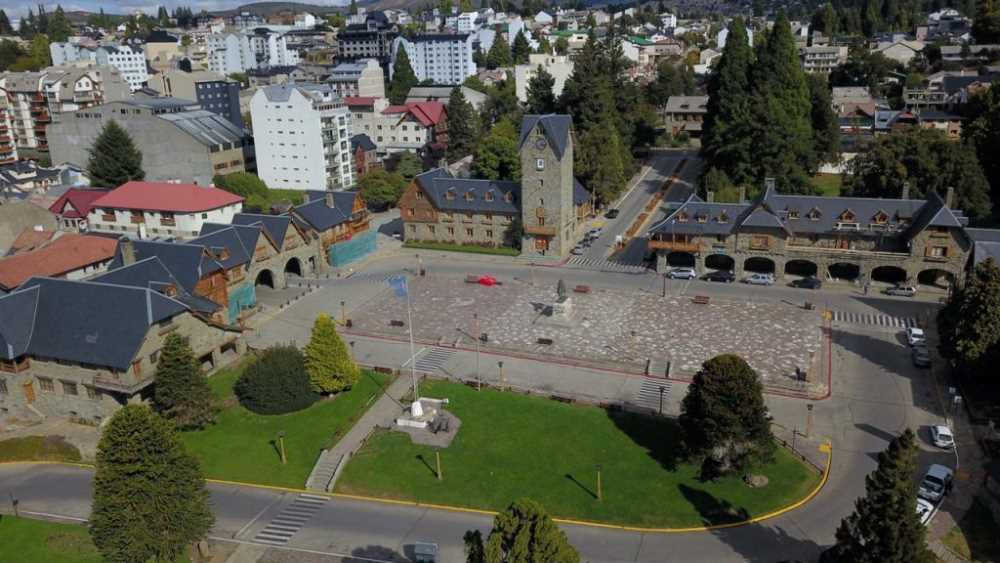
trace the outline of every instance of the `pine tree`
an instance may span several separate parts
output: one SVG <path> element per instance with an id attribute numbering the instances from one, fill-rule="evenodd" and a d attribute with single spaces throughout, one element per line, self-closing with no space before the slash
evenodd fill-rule
<path id="1" fill-rule="evenodd" d="M 565 534 L 551 519 L 541 505 L 529 499 L 520 499 L 515 501 L 504 511 L 494 518 L 493 527 L 484 545 L 479 531 L 466 533 L 467 563 L 523 563 L 534 562 L 557 563 L 578 563 L 580 559 L 579 555 L 569 542 Z"/>
<path id="2" fill-rule="evenodd" d="M 747 474 L 755 466 L 770 460 L 773 455 L 775 444 L 768 419 L 762 393 L 763 389 L 759 376 L 741 357 L 730 354 L 722 354 L 706 361 L 695 375 L 682 404 L 682 413 L 679 420 L 684 433 L 684 442 L 691 456 L 702 461 L 701 475 L 703 479 L 712 479 L 727 473 Z"/>
<path id="3" fill-rule="evenodd" d="M 92 146 L 89 150 L 88 172 L 92 185 L 100 187 L 115 188 L 131 180 L 140 180 L 145 177 L 145 173 L 142 169 L 142 154 L 135 146 L 130 135 L 114 120 L 110 120 L 104 127 Z"/>
<path id="4" fill-rule="evenodd" d="M 351 357 L 347 347 L 337 332 L 335 323 L 328 315 L 321 314 L 315 319 L 310 340 L 304 349 L 306 365 L 313 391 L 327 394 L 339 392 L 349 388 L 355 384 L 360 376 L 360 370 Z"/>
<path id="5" fill-rule="evenodd" d="M 551 55 L 553 52 L 552 46 L 547 37 L 542 37 L 538 42 L 538 47 L 535 53 L 543 54 L 547 54 Z"/>
<path id="6" fill-rule="evenodd" d="M 750 71 L 754 56 L 748 44 L 748 37 L 742 19 L 737 17 L 730 23 L 728 37 L 721 56 L 709 79 L 707 112 L 704 120 L 701 151 L 708 168 L 713 167 L 723 172 L 736 184 L 743 184 L 751 178 L 750 166 L 753 149 L 750 89 Z"/>
<path id="7" fill-rule="evenodd" d="M 513 62 L 510 46 L 502 33 L 497 33 L 493 43 L 490 48 L 487 55 L 487 69 L 506 68 L 512 66 Z"/>
<path id="8" fill-rule="evenodd" d="M 821 563 L 931 563 L 936 559 L 925 543 L 925 529 L 916 512 L 916 485 L 914 478 L 918 449 L 913 431 L 908 428 L 902 434 L 891 441 L 886 451 L 879 454 L 877 469 L 865 478 L 866 495 L 855 502 L 855 512 L 843 519 L 837 530 L 835 545 L 823 553 L 820 559 Z"/>
<path id="9" fill-rule="evenodd" d="M 171 420 L 181 429 L 201 429 L 215 421 L 216 408 L 211 391 L 186 338 L 181 336 L 175 332 L 168 335 L 161 350 L 156 371 L 153 404 L 158 413 Z"/>
<path id="10" fill-rule="evenodd" d="M 814 137 L 814 150 L 818 163 L 831 163 L 836 161 L 839 156 L 840 148 L 840 130 L 838 118 L 833 110 L 831 95 L 828 83 L 824 76 L 817 74 L 810 74 L 807 78 L 810 95 L 811 111 L 811 121 Z"/>
<path id="11" fill-rule="evenodd" d="M 528 82 L 526 92 L 526 98 L 525 109 L 528 114 L 547 114 L 555 112 L 556 108 L 556 98 L 553 92 L 555 81 L 554 77 L 545 70 L 543 66 L 539 65 L 535 74 Z"/>
<path id="12" fill-rule="evenodd" d="M 501 119 L 491 129 L 479 145 L 473 163 L 473 173 L 477 178 L 514 181 L 519 180 L 521 176 L 521 164 L 518 143 L 518 133 L 513 123 L 506 119 Z"/>
<path id="13" fill-rule="evenodd" d="M 451 92 L 448 104 L 448 130 L 449 134 L 447 152 L 448 159 L 454 161 L 474 153 L 478 145 L 480 134 L 480 125 L 473 107 L 466 99 L 460 87 L 456 87 Z"/>
<path id="14" fill-rule="evenodd" d="M 349 9 L 349 13 L 350 15 L 354 15 L 358 14 L 358 7 L 357 0 L 351 0 L 350 2 Z"/>
<path id="15" fill-rule="evenodd" d="M 602 203 L 611 202 L 624 189 L 627 179 L 621 157 L 621 141 L 609 115 L 603 121 L 591 127 L 582 130 L 577 136 L 579 141 L 574 151 L 575 160 L 574 167 L 584 186 Z"/>
<path id="16" fill-rule="evenodd" d="M 816 189 L 808 181 L 808 170 L 814 169 L 816 160 L 814 149 L 809 90 L 788 19 L 782 11 L 777 19 L 751 70 L 752 115 L 754 124 L 752 170 L 752 179 L 760 186 L 766 177 L 775 177 L 780 191 L 791 193 L 810 193 Z M 743 178 L 730 173 L 734 181 L 742 184 Z"/>
<path id="17" fill-rule="evenodd" d="M 966 109 L 967 121 L 963 124 L 962 133 L 963 139 L 969 142 L 974 147 L 985 176 L 990 185 L 994 209 L 1000 209 L 1000 158 L 995 157 L 1000 153 L 1000 87 L 990 87 L 973 96 Z M 998 12 L 998 24 L 1000 24 L 1000 12 Z"/>
<path id="18" fill-rule="evenodd" d="M 955 290 L 937 316 L 940 338 L 939 348 L 942 355 L 953 362 L 960 372 L 972 375 L 996 373 L 995 366 L 1000 364 L 1000 269 L 992 258 L 988 258 L 975 266 L 963 285 Z"/>
<path id="19" fill-rule="evenodd" d="M 0 9 L 0 35 L 6 36 L 10 36 L 14 34 L 14 30 L 4 9 Z"/>
<path id="20" fill-rule="evenodd" d="M 50 42 L 66 42 L 72 34 L 72 27 L 61 5 L 58 5 L 48 23 L 48 28 L 47 37 Z"/>
<path id="21" fill-rule="evenodd" d="M 391 104 L 400 104 L 404 103 L 411 88 L 418 85 L 419 81 L 416 76 L 412 68 L 407 51 L 402 45 L 399 45 L 396 58 L 393 64 L 393 71 L 389 86 L 388 96 Z"/>
<path id="22" fill-rule="evenodd" d="M 512 49 L 512 60 L 513 64 L 528 64 L 531 52 L 531 48 L 526 37 L 522 31 L 519 31 L 513 42 Z"/>
<path id="23" fill-rule="evenodd" d="M 172 425 L 144 406 L 130 404 L 123 407 L 112 417 L 102 435 L 97 449 L 90 536 L 105 560 L 127 562 L 174 561 L 180 558 L 187 546 L 206 537 L 214 522 L 209 505 L 209 495 L 197 460 L 187 452 Z"/>

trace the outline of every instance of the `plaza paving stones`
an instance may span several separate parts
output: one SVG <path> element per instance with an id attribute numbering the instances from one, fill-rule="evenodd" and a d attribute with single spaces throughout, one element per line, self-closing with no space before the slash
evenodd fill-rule
<path id="1" fill-rule="evenodd" d="M 821 343 L 821 317 L 817 311 L 807 311 L 793 305 L 712 299 L 709 304 L 694 304 L 690 296 L 660 296 L 656 294 L 606 290 L 575 294 L 570 286 L 574 323 L 567 327 L 545 323 L 544 309 L 556 299 L 556 288 L 512 280 L 492 287 L 429 276 L 412 280 L 410 286 L 415 338 L 444 346 L 473 347 L 477 328 L 473 313 L 478 313 L 478 332 L 489 335 L 483 350 L 506 350 L 599 364 L 625 364 L 633 371 L 643 371 L 648 360 L 657 366 L 671 362 L 671 375 L 684 377 L 696 372 L 704 360 L 723 353 L 735 353 L 744 357 L 766 381 L 787 380 L 798 368 L 812 372 L 817 366 Z M 407 326 L 391 326 L 391 321 L 406 321 L 406 303 L 386 290 L 351 314 L 355 331 L 398 337 L 407 336 Z M 552 339 L 552 344 L 540 344 L 538 339 Z"/>

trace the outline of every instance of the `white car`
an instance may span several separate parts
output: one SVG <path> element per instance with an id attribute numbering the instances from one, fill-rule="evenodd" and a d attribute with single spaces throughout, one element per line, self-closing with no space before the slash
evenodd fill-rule
<path id="1" fill-rule="evenodd" d="M 947 467 L 937 464 L 931 465 L 923 479 L 919 484 L 918 493 L 920 497 L 932 502 L 939 502 L 947 492 L 953 479 L 953 471 Z"/>
<path id="2" fill-rule="evenodd" d="M 697 274 L 693 268 L 685 267 L 680 267 L 672 269 L 668 274 L 671 279 L 683 279 L 690 280 L 696 278 Z"/>
<path id="3" fill-rule="evenodd" d="M 744 283 L 755 285 L 762 285 L 769 286 L 774 284 L 775 280 L 773 274 L 755 273 L 743 279 Z"/>
<path id="4" fill-rule="evenodd" d="M 933 445 L 940 448 L 950 448 L 954 447 L 954 437 L 951 431 L 947 426 L 941 425 L 930 426 L 930 434 Z"/>
<path id="5" fill-rule="evenodd" d="M 919 497 L 916 502 L 916 511 L 922 525 L 926 525 L 928 524 L 935 509 L 934 505 L 930 502 Z"/>
<path id="6" fill-rule="evenodd" d="M 926 337 L 925 333 L 922 329 L 914 327 L 910 327 L 906 329 L 906 336 L 907 342 L 911 347 L 916 345 L 920 343 L 926 343 Z"/>

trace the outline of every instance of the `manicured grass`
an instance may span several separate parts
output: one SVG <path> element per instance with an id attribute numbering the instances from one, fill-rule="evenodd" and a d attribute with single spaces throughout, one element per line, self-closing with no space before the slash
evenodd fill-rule
<path id="1" fill-rule="evenodd" d="M 101 563 L 102 559 L 91 541 L 86 527 L 78 525 L 56 523 L 6 516 L 1 516 L 0 521 L 0 556 L 0 561 L 9 562 L 21 561 L 26 562 L 69 563 Z"/>
<path id="2" fill-rule="evenodd" d="M 199 458 L 206 477 L 211 478 L 280 486 L 303 487 L 320 451 L 334 444 L 374 402 L 388 378 L 384 375 L 366 371 L 352 389 L 332 399 L 322 400 L 301 411 L 282 415 L 260 415 L 250 412 L 239 405 L 232 391 L 233 385 L 238 378 L 243 366 L 219 371 L 209 379 L 210 386 L 223 403 L 224 407 L 215 424 L 203 430 L 182 433 L 182 438 L 187 447 Z M 286 433 L 284 442 L 288 461 L 287 465 L 281 464 L 276 437 L 279 430 Z"/>
<path id="3" fill-rule="evenodd" d="M 403 246 L 407 248 L 462 252 L 478 254 L 485 254 L 509 256 L 519 256 L 521 252 L 517 249 L 508 247 L 491 247 L 472 245 L 464 245 L 448 243 L 422 242 L 407 241 Z"/>
<path id="4" fill-rule="evenodd" d="M 60 436 L 27 436 L 29 437 L 16 438 L 0 441 L 0 462 L 11 461 L 53 461 L 76 462 L 81 461 L 81 455 L 78 449 Z"/>
<path id="5" fill-rule="evenodd" d="M 998 525 L 987 505 L 977 497 L 972 506 L 956 527 L 947 533 L 941 540 L 949 549 L 967 561 L 980 562 L 989 562 L 1000 561 L 1000 538 L 997 534 Z"/>
<path id="6" fill-rule="evenodd" d="M 820 174 L 811 178 L 811 183 L 819 189 L 820 195 L 828 197 L 836 197 L 840 195 L 842 186 L 842 176 L 835 174 Z"/>
<path id="7" fill-rule="evenodd" d="M 449 409 L 463 422 L 453 443 L 441 452 L 444 480 L 438 481 L 434 474 L 435 456 L 432 448 L 413 445 L 408 435 L 387 430 L 374 436 L 347 465 L 335 489 L 340 492 L 497 510 L 501 510 L 514 499 L 527 496 L 541 502 L 554 516 L 654 527 L 688 527 L 743 519 L 782 507 L 805 496 L 817 483 L 820 475 L 780 448 L 775 463 L 759 471 L 770 479 L 769 485 L 753 490 L 736 477 L 703 484 L 696 479 L 697 468 L 677 459 L 677 427 L 674 421 L 629 415 L 613 415 L 597 407 L 563 404 L 544 398 L 487 390 L 480 392 L 460 384 L 436 381 L 425 384 L 420 395 L 450 399 Z M 596 465 L 602 465 L 603 501 L 596 501 Z"/>

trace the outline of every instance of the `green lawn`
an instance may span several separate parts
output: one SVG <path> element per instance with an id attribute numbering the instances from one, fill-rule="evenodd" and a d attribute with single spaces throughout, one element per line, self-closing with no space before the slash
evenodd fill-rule
<path id="1" fill-rule="evenodd" d="M 433 470 L 435 459 L 433 448 L 413 445 L 406 434 L 388 431 L 375 435 L 347 465 L 335 489 L 340 492 L 496 510 L 502 509 L 513 499 L 526 496 L 543 503 L 554 516 L 654 527 L 686 527 L 737 520 L 765 513 L 804 497 L 818 483 L 819 475 L 781 448 L 775 463 L 761 471 L 771 480 L 768 486 L 758 489 L 747 488 L 738 477 L 702 484 L 695 478 L 696 468 L 675 459 L 677 427 L 672 420 L 632 416 L 613 416 L 598 407 L 562 404 L 548 399 L 487 390 L 480 392 L 462 385 L 436 381 L 424 385 L 421 395 L 450 398 L 449 410 L 463 421 L 455 441 L 441 452 L 444 481 L 437 481 Z M 603 502 L 595 500 L 597 464 L 602 465 Z"/>
<path id="2" fill-rule="evenodd" d="M 81 455 L 78 449 L 60 436 L 27 436 L 29 437 L 16 438 L 0 441 L 0 462 L 11 461 L 50 461 L 81 462 Z"/>
<path id="3" fill-rule="evenodd" d="M 1 516 L 0 524 L 0 561 L 7 562 L 82 563 L 101 563 L 102 559 L 90 539 L 87 528 L 81 525 L 63 524 L 6 516 Z"/>
<path id="4" fill-rule="evenodd" d="M 422 242 L 409 241 L 404 243 L 404 247 L 408 248 L 472 253 L 477 254 L 485 254 L 509 256 L 519 256 L 521 252 L 517 249 L 508 247 L 492 247 L 472 245 L 465 245 L 448 243 Z"/>
<path id="5" fill-rule="evenodd" d="M 942 538 L 942 542 L 957 555 L 961 556 L 964 560 L 976 562 L 991 562 L 1000 561 L 1000 539 L 997 535 L 997 525 L 989 508 L 984 501 L 976 498 L 971 508 L 957 525 Z"/>
<path id="6" fill-rule="evenodd" d="M 183 433 L 182 438 L 187 447 L 199 458 L 206 477 L 211 478 L 280 486 L 303 487 L 321 449 L 327 448 L 336 442 L 353 424 L 374 401 L 382 385 L 387 384 L 387 376 L 365 371 L 358 383 L 350 390 L 330 400 L 322 400 L 301 411 L 283 415 L 257 415 L 240 406 L 232 392 L 232 387 L 241 372 L 242 366 L 219 371 L 209 379 L 210 386 L 225 405 L 215 424 L 204 430 Z M 287 465 L 282 465 L 275 440 L 279 431 L 286 432 L 285 447 L 288 459 Z"/>
<path id="7" fill-rule="evenodd" d="M 837 174 L 819 174 L 810 179 L 812 184 L 818 188 L 821 196 L 832 197 L 836 197 L 840 195 L 842 186 L 842 176 Z"/>

